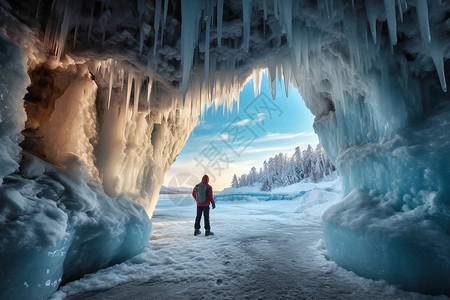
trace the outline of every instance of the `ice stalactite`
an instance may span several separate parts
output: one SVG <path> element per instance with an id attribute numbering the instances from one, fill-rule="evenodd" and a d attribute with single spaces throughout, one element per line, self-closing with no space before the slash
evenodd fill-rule
<path id="1" fill-rule="evenodd" d="M 129 115 L 128 114 L 129 105 L 131 96 L 133 80 L 133 73 L 131 72 L 128 73 L 127 86 L 127 90 L 125 102 L 125 116 Z"/>
<path id="2" fill-rule="evenodd" d="M 121 81 L 119 77 L 113 84 L 113 95 L 110 109 L 101 110 L 98 138 L 98 146 L 96 147 L 97 163 L 105 192 L 112 197 L 124 194 L 142 205 L 151 217 L 157 200 L 159 188 L 165 173 L 186 141 L 197 120 L 197 114 L 188 109 L 182 109 L 182 99 L 180 95 L 171 96 L 158 94 L 158 88 L 154 88 L 153 75 L 147 75 L 131 69 L 125 65 L 115 65 L 116 70 L 107 70 L 111 72 L 128 74 L 127 91 L 120 91 Z M 103 70 L 111 65 L 99 62 L 100 67 L 96 72 L 99 82 L 109 79 Z M 107 88 L 99 90 L 99 97 L 97 101 L 101 102 L 107 99 Z M 190 92 L 186 97 L 186 102 L 192 101 Z M 200 111 L 200 107 L 195 107 L 196 112 Z M 183 128 L 186 130 L 175 130 L 175 128 Z M 171 150 L 164 151 L 164 146 Z M 144 96 L 142 90 L 146 91 Z"/>
<path id="3" fill-rule="evenodd" d="M 293 9 L 292 0 L 287 0 L 289 1 L 281 1 L 279 2 L 280 8 L 280 13 L 282 17 L 283 22 L 286 29 L 286 34 L 288 42 L 289 47 L 292 47 L 293 40 L 292 25 L 292 11 Z"/>
<path id="4" fill-rule="evenodd" d="M 164 32 L 165 28 L 167 19 L 168 3 L 169 0 L 164 0 L 163 17 L 161 27 L 161 46 L 163 43 Z"/>
<path id="5" fill-rule="evenodd" d="M 204 79 L 205 83 L 209 86 L 209 80 L 210 58 L 210 32 L 213 14 L 214 12 L 214 6 L 212 2 L 208 1 L 205 6 L 205 8 L 204 19 L 206 24 L 205 37 L 205 50 L 204 71 Z"/>
<path id="6" fill-rule="evenodd" d="M 108 101 L 108 105 L 107 107 L 109 110 L 110 106 L 111 99 L 112 93 L 112 87 L 114 76 L 114 68 L 115 67 L 111 68 L 109 76 L 109 86 Z"/>
<path id="7" fill-rule="evenodd" d="M 381 17 L 383 15 L 384 11 L 382 4 L 379 3 L 375 1 L 366 0 L 365 2 L 366 6 L 367 17 L 370 28 L 371 33 L 374 44 L 377 44 L 377 19 Z"/>
<path id="8" fill-rule="evenodd" d="M 193 1 L 181 0 L 182 13 L 181 44 L 181 62 L 183 71 L 182 72 L 183 76 L 182 83 L 182 89 L 183 99 L 186 95 L 189 84 L 190 74 L 193 62 L 194 50 L 197 43 L 197 36 L 195 36 L 195 29 L 198 24 L 198 20 L 197 5 L 199 5 L 197 0 Z"/>
<path id="9" fill-rule="evenodd" d="M 260 95 L 262 79 L 265 72 L 265 70 L 260 70 L 254 69 L 252 75 L 254 89 L 254 93 L 255 97 L 259 96 Z"/>
<path id="10" fill-rule="evenodd" d="M 427 1 L 425 0 L 417 0 L 416 5 L 416 11 L 420 29 L 421 36 L 424 42 L 428 43 L 431 41 L 431 37 L 429 25 L 428 14 L 428 8 Z"/>
<path id="11" fill-rule="evenodd" d="M 154 21 L 154 27 L 155 35 L 153 47 L 153 55 L 155 66 L 155 70 L 157 66 L 157 47 L 159 30 L 160 26 L 161 12 L 161 0 L 156 0 L 155 14 Z"/>
<path id="12" fill-rule="evenodd" d="M 224 0 L 218 0 L 217 3 L 217 41 L 218 47 L 221 47 L 222 33 L 222 29 L 223 11 L 223 5 Z"/>
<path id="13" fill-rule="evenodd" d="M 252 11 L 252 0 L 243 0 L 242 2 L 243 16 L 243 28 L 244 44 L 244 48 L 245 52 L 249 52 L 250 32 L 251 19 Z"/>
<path id="14" fill-rule="evenodd" d="M 396 9 L 395 0 L 384 0 L 384 4 L 385 8 L 388 27 L 390 36 L 390 40 L 392 45 L 396 45 L 397 43 L 397 30 L 396 13 Z"/>

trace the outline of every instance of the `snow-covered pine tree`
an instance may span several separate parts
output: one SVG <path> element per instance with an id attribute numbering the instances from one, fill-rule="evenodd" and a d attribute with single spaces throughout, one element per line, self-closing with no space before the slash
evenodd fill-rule
<path id="1" fill-rule="evenodd" d="M 237 178 L 236 174 L 234 174 L 232 179 L 231 186 L 234 188 L 238 188 L 239 186 L 238 178 Z"/>
<path id="2" fill-rule="evenodd" d="M 310 178 L 312 174 L 313 163 L 313 159 L 314 153 L 313 148 L 308 143 L 308 146 L 306 150 L 304 150 L 302 154 L 303 158 L 303 162 L 304 178 Z"/>
<path id="3" fill-rule="evenodd" d="M 238 181 L 239 183 L 239 187 L 246 186 L 248 185 L 247 179 L 247 175 L 246 174 L 242 174 L 239 179 Z"/>
<path id="4" fill-rule="evenodd" d="M 300 147 L 296 147 L 293 156 L 294 169 L 296 178 L 296 182 L 298 182 L 302 180 L 305 177 L 303 167 L 303 160 Z"/>
<path id="5" fill-rule="evenodd" d="M 257 181 L 258 177 L 257 179 L 257 171 L 255 167 L 252 167 L 247 177 L 247 185 L 254 185 Z"/>

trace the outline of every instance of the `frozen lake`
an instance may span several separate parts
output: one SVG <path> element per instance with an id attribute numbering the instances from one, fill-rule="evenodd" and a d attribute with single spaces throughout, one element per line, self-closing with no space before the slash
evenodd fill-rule
<path id="1" fill-rule="evenodd" d="M 331 184 L 292 200 L 257 201 L 252 196 L 249 201 L 218 201 L 216 209 L 211 211 L 211 226 L 215 236 L 205 237 L 203 228 L 200 236 L 193 236 L 195 208 L 189 197 L 162 195 L 152 218 L 153 229 L 149 245 L 143 253 L 123 263 L 100 271 L 68 284 L 53 295 L 53 299 L 63 298 L 72 299 L 288 299 L 449 299 L 445 297 L 433 297 L 405 291 L 384 282 L 365 279 L 343 269 L 327 259 L 324 250 L 320 215 L 329 206 L 339 200 L 339 191 Z"/>

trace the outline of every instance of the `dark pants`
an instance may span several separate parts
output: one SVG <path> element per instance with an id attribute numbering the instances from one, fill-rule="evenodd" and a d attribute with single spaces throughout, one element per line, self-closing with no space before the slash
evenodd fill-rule
<path id="1" fill-rule="evenodd" d="M 209 217 L 210 207 L 208 206 L 197 206 L 197 212 L 194 229 L 200 229 L 200 223 L 202 215 L 203 212 L 204 218 L 204 226 L 205 230 L 210 230 L 210 215 Z"/>

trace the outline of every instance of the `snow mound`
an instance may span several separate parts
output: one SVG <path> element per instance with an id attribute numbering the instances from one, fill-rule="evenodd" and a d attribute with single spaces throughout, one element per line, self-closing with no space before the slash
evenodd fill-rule
<path id="1" fill-rule="evenodd" d="M 26 155 L 21 167 L 23 175 L 13 174 L 5 177 L 0 189 L 0 251 L 2 255 L 0 259 L 0 299 L 46 299 L 57 289 L 60 284 L 80 277 L 85 274 L 125 260 L 139 254 L 147 245 L 151 229 L 151 223 L 145 211 L 141 206 L 122 197 L 109 198 L 98 185 L 85 183 L 84 181 L 75 182 L 57 168 L 30 155 Z"/>
<path id="2" fill-rule="evenodd" d="M 335 190 L 315 189 L 304 194 L 299 200 L 300 204 L 296 209 L 295 212 L 300 214 L 301 218 L 306 220 L 315 221 L 320 220 L 323 213 L 325 211 L 331 206 L 342 200 L 342 195 L 339 190 Z"/>

